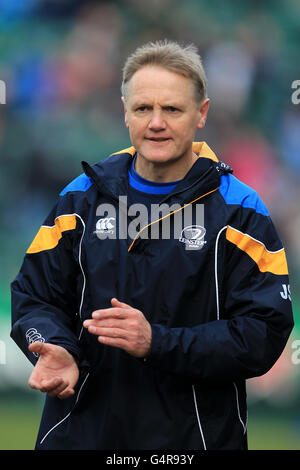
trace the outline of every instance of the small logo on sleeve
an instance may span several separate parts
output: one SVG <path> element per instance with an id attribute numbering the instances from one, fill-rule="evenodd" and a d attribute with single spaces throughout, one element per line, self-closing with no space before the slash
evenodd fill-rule
<path id="1" fill-rule="evenodd" d="M 45 340 L 39 332 L 34 328 L 31 328 L 27 330 L 25 334 L 28 345 L 38 341 L 39 342 L 45 342 Z M 32 353 L 37 357 L 39 357 L 39 354 L 37 353 Z"/>

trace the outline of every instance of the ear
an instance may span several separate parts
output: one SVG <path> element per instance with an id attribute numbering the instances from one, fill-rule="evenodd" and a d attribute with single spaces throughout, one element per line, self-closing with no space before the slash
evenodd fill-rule
<path id="1" fill-rule="evenodd" d="M 129 127 L 128 124 L 127 110 L 125 98 L 122 95 L 121 100 L 123 104 L 124 111 L 124 115 L 125 123 L 127 128 Z"/>
<path id="2" fill-rule="evenodd" d="M 201 103 L 199 111 L 200 115 L 200 116 L 197 127 L 198 129 L 202 129 L 205 125 L 207 117 L 208 111 L 210 104 L 210 99 L 207 98 Z"/>

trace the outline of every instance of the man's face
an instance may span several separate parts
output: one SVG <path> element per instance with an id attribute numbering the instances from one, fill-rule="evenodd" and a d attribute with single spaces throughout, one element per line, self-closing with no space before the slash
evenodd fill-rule
<path id="1" fill-rule="evenodd" d="M 128 95 L 125 103 L 123 98 L 126 126 L 128 127 L 131 141 L 139 156 L 152 163 L 170 163 L 180 159 L 192 159 L 192 145 L 197 128 L 200 129 L 204 126 L 209 105 L 209 99 L 205 100 L 200 104 L 196 102 L 193 82 L 188 78 L 158 66 L 145 66 L 136 72 L 132 77 L 128 85 Z"/>

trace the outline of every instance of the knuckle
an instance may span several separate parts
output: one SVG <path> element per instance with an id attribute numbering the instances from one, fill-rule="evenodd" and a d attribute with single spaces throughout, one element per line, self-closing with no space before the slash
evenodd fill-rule
<path id="1" fill-rule="evenodd" d="M 133 308 L 132 314 L 133 312 L 133 319 L 134 317 L 137 321 L 139 319 L 140 313 L 138 310 L 134 309 Z"/>
<path id="2" fill-rule="evenodd" d="M 131 342 L 134 344 L 136 344 L 138 340 L 139 335 L 138 335 L 137 331 L 134 331 L 132 334 Z"/>
<path id="3" fill-rule="evenodd" d="M 119 308 L 116 310 L 116 317 L 118 318 L 122 317 L 123 313 L 123 310 Z"/>

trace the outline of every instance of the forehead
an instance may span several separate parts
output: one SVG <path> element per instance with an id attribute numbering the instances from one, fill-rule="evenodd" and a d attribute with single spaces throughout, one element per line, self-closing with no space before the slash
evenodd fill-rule
<path id="1" fill-rule="evenodd" d="M 169 70 L 160 66 L 154 66 L 150 65 L 141 68 L 133 75 L 128 85 L 128 99 L 136 101 L 141 99 L 143 100 L 147 98 L 182 100 L 193 99 L 194 95 L 193 83 L 191 79 L 181 74 Z"/>

